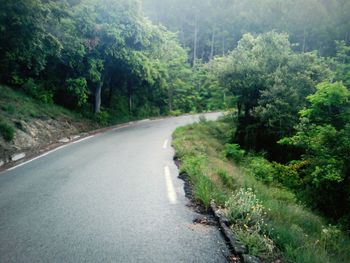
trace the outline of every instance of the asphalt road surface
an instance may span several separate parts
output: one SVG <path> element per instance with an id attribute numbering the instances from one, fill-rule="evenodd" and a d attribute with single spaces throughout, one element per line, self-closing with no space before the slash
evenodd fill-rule
<path id="1" fill-rule="evenodd" d="M 174 152 L 171 146 L 171 135 L 175 128 L 196 121 L 199 116 L 184 116 L 174 118 L 141 122 L 107 132 L 67 146 L 12 170 L 0 173 L 0 262 L 227 262 L 226 258 L 229 253 L 219 230 L 214 227 L 193 224 L 192 220 L 198 215 L 186 206 L 187 201 L 184 195 L 183 182 L 177 178 L 178 171 L 173 161 Z M 219 114 L 206 114 L 207 119 L 215 119 Z"/>

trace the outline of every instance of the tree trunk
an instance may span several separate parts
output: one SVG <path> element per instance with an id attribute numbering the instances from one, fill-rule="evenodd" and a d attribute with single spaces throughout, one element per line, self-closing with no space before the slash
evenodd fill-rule
<path id="1" fill-rule="evenodd" d="M 173 92 L 172 88 L 169 88 L 168 91 L 168 100 L 169 100 L 168 104 L 169 108 L 169 112 L 172 112 L 173 108 Z"/>
<path id="2" fill-rule="evenodd" d="M 97 85 L 95 91 L 95 98 L 94 113 L 96 114 L 100 112 L 101 106 L 101 94 L 103 83 L 102 79 Z"/>
<path id="3" fill-rule="evenodd" d="M 184 48 L 186 46 L 185 39 L 185 35 L 184 31 L 183 24 L 181 24 L 181 31 L 180 32 L 181 42 Z"/>
<path id="4" fill-rule="evenodd" d="M 225 55 L 225 36 L 223 36 L 222 43 L 222 53 L 224 57 Z"/>
<path id="5" fill-rule="evenodd" d="M 113 87 L 111 84 L 111 78 L 109 78 L 108 83 L 109 90 L 108 99 L 107 104 L 108 102 L 108 107 L 111 107 L 112 104 L 113 90 L 114 92 Z"/>
<path id="6" fill-rule="evenodd" d="M 195 20 L 194 37 L 194 46 L 193 61 L 193 65 L 194 67 L 196 62 L 197 56 L 197 44 L 198 28 L 198 16 L 196 12 L 195 16 Z"/>
<path id="7" fill-rule="evenodd" d="M 215 31 L 213 30 L 212 34 L 211 47 L 210 60 L 212 60 L 214 56 L 214 50 L 215 36 Z"/>
<path id="8" fill-rule="evenodd" d="M 129 105 L 129 112 L 131 115 L 133 105 L 132 102 L 132 90 L 133 84 L 131 83 L 129 83 L 128 88 Z"/>
<path id="9" fill-rule="evenodd" d="M 239 118 L 241 116 L 242 108 L 242 106 L 240 102 L 237 102 L 238 116 Z"/>
<path id="10" fill-rule="evenodd" d="M 303 37 L 302 54 L 303 52 L 304 54 L 306 47 L 306 28 L 304 28 Z"/>

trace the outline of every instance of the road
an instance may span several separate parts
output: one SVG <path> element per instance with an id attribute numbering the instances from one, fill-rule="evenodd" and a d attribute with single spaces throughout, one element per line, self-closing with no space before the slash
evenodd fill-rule
<path id="1" fill-rule="evenodd" d="M 173 161 L 174 152 L 171 146 L 171 135 L 175 128 L 195 121 L 199 116 L 184 116 L 160 120 L 145 121 L 97 135 L 75 144 L 70 144 L 63 148 L 9 171 L 0 173 L 0 262 L 227 262 L 226 257 L 229 253 L 220 232 L 214 227 L 195 225 L 191 221 L 198 215 L 185 205 L 189 201 L 184 197 L 183 182 L 177 178 L 178 171 Z M 207 119 L 215 119 L 219 114 L 207 114 Z"/>

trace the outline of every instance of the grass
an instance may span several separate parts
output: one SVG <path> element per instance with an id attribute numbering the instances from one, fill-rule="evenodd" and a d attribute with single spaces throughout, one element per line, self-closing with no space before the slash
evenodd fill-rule
<path id="1" fill-rule="evenodd" d="M 75 119 L 81 118 L 80 114 L 70 111 L 62 107 L 52 104 L 42 103 L 30 97 L 23 93 L 2 85 L 0 85 L 0 113 L 3 119 L 19 119 L 25 121 L 34 118 L 45 118 L 49 117 L 54 119 L 60 117 L 60 118 Z"/>
<path id="2" fill-rule="evenodd" d="M 326 220 L 314 213 L 298 201 L 292 192 L 271 182 L 269 164 L 259 157 L 255 158 L 250 156 L 239 165 L 227 158 L 227 148 L 230 152 L 229 156 L 240 159 L 242 154 L 236 146 L 226 147 L 232 124 L 226 121 L 211 122 L 203 121 L 186 127 L 178 128 L 173 135 L 173 144 L 176 150 L 177 157 L 181 160 L 181 170 L 189 175 L 190 179 L 194 185 L 194 193 L 196 198 L 207 206 L 212 198 L 222 206 L 224 211 L 232 215 L 231 220 L 233 230 L 242 243 L 246 244 L 252 254 L 257 255 L 267 262 L 271 262 L 276 259 L 281 259 L 285 262 L 311 263 L 350 262 L 350 242 L 349 237 L 335 226 L 328 225 Z M 258 173 L 259 181 L 250 169 L 255 169 Z M 252 199 L 256 198 L 257 202 L 247 206 Z M 246 195 L 246 191 L 251 191 L 253 195 Z M 253 213 L 256 218 L 251 219 Z M 257 213 L 257 208 L 262 209 Z"/>

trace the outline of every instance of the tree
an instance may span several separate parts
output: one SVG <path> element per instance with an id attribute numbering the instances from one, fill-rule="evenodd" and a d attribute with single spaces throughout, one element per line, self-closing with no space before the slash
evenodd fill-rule
<path id="1" fill-rule="evenodd" d="M 284 136 L 292 134 L 294 126 L 298 123 L 297 113 L 307 102 L 305 97 L 313 92 L 315 84 L 330 75 L 322 59 L 318 59 L 316 53 L 307 53 L 299 54 L 294 52 L 286 34 L 279 34 L 275 32 L 269 32 L 255 37 L 247 33 L 239 42 L 237 47 L 227 56 L 225 66 L 218 73 L 221 85 L 227 88 L 237 98 L 238 120 L 238 127 L 235 138 L 242 146 L 259 151 L 263 150 L 268 151 L 271 157 L 281 156 L 282 149 L 276 142 Z"/>
<path id="2" fill-rule="evenodd" d="M 280 143 L 294 146 L 304 150 L 302 160 L 306 165 L 300 173 L 304 175 L 303 180 L 304 188 L 308 196 L 308 200 L 312 205 L 336 219 L 343 217 L 349 219 L 350 213 L 349 201 L 350 199 L 350 157 L 348 153 L 350 152 L 350 91 L 345 86 L 338 82 L 334 83 L 324 82 L 317 85 L 317 91 L 306 99 L 311 103 L 308 107 L 300 111 L 300 121 L 295 135 L 281 140 Z"/>
<path id="3" fill-rule="evenodd" d="M 49 56 L 56 56 L 60 53 L 62 46 L 58 40 L 49 30 L 48 25 L 54 14 L 50 8 L 50 4 L 45 4 L 38 0 L 21 0 L 17 1 L 1 0 L 0 3 L 1 7 L 0 16 L 0 81 L 16 85 L 22 85 L 26 78 L 35 77 L 44 70 Z"/>

